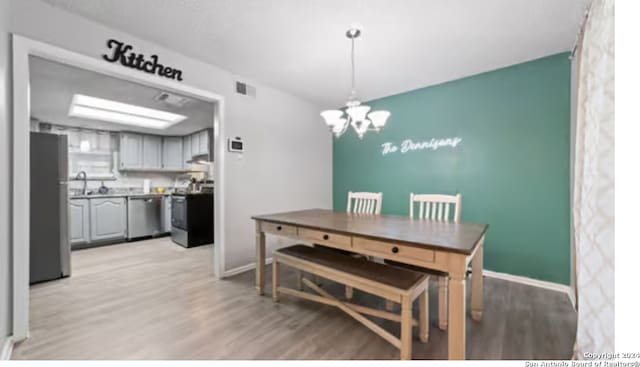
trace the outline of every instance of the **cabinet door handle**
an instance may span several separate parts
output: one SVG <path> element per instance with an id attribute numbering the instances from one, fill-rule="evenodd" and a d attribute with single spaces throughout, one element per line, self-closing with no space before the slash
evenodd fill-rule
<path id="1" fill-rule="evenodd" d="M 280 231 L 282 230 L 282 227 L 281 226 L 277 226 L 277 230 Z"/>
<path id="2" fill-rule="evenodd" d="M 327 234 L 323 235 L 323 239 L 326 240 L 330 239 L 329 238 L 329 236 L 330 235 Z"/>
<path id="3" fill-rule="evenodd" d="M 399 248 L 395 246 L 394 246 L 391 251 L 393 252 L 391 253 L 397 253 L 399 252 Z"/>

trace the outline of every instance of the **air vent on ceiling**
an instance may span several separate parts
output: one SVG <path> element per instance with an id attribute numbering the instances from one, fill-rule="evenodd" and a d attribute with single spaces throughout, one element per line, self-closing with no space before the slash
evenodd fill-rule
<path id="1" fill-rule="evenodd" d="M 192 100 L 186 97 L 179 95 L 173 94 L 166 92 L 160 92 L 154 99 L 154 100 L 162 102 L 175 107 L 180 107 L 178 108 L 184 107 L 192 101 Z"/>
<path id="2" fill-rule="evenodd" d="M 256 88 L 253 86 L 249 85 L 245 83 L 236 81 L 236 93 L 247 96 L 254 97 L 256 96 Z"/>

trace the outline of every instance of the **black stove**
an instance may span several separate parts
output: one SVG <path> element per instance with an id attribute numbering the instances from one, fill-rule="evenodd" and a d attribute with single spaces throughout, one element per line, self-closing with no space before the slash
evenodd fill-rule
<path id="1" fill-rule="evenodd" d="M 172 194 L 171 218 L 172 228 L 171 237 L 174 242 L 184 247 L 192 247 L 209 244 L 212 244 L 214 240 L 214 204 L 214 197 L 213 192 L 177 192 Z"/>

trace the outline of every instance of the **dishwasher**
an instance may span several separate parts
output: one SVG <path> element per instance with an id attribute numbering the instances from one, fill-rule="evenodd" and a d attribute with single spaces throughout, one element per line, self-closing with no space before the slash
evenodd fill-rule
<path id="1" fill-rule="evenodd" d="M 162 224 L 162 196 L 131 196 L 128 201 L 128 239 L 142 237 L 155 236 L 163 233 Z"/>

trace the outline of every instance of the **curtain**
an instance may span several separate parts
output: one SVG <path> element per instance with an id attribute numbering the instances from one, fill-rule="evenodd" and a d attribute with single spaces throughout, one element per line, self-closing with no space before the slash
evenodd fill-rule
<path id="1" fill-rule="evenodd" d="M 573 207 L 574 223 L 574 248 L 576 259 L 576 272 L 578 319 L 574 358 L 583 359 L 585 352 L 614 352 L 614 0 L 593 0 L 577 50 L 578 71 L 577 110 Z"/>

